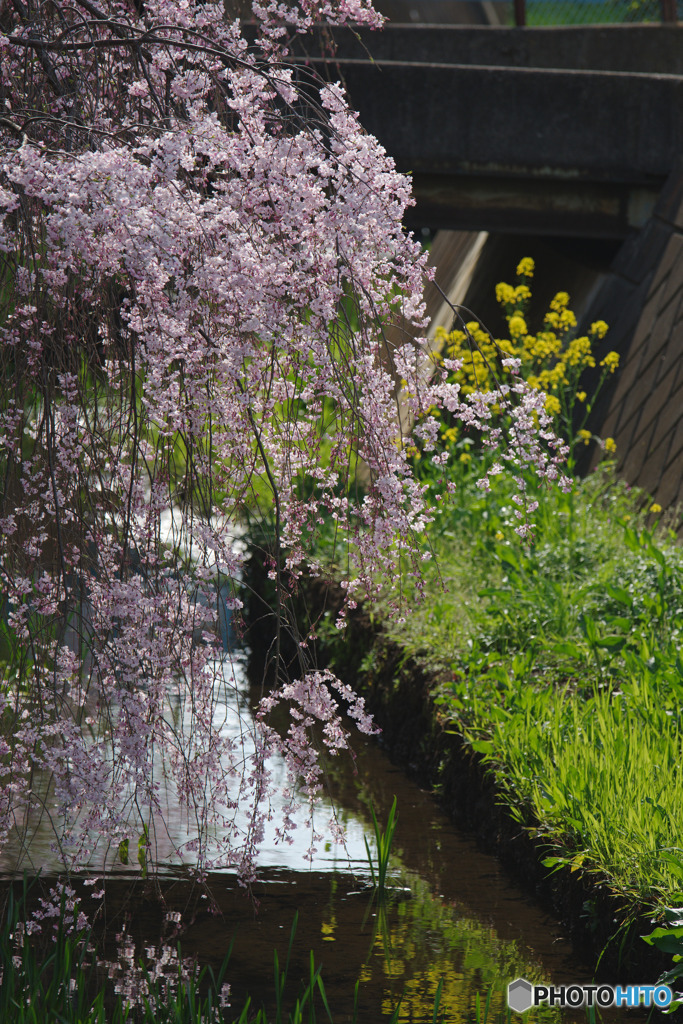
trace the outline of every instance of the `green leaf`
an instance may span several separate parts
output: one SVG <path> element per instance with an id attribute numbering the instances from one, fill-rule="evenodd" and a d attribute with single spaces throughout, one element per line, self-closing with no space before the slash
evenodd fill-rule
<path id="1" fill-rule="evenodd" d="M 541 863 L 544 867 L 551 868 L 550 874 L 554 873 L 566 866 L 568 862 L 566 858 L 560 857 L 549 857 L 542 860 Z"/>
<path id="2" fill-rule="evenodd" d="M 641 545 L 637 533 L 629 526 L 625 527 L 623 536 L 627 547 L 634 552 L 641 552 Z"/>
<path id="3" fill-rule="evenodd" d="M 661 852 L 661 857 L 665 862 L 671 874 L 673 874 L 679 881 L 683 882 L 683 862 L 680 857 L 675 856 L 668 852 Z"/>
<path id="4" fill-rule="evenodd" d="M 654 946 L 664 952 L 672 954 L 683 954 L 683 927 L 677 927 L 675 928 L 657 928 L 649 934 L 640 938 L 649 945 Z"/>
<path id="5" fill-rule="evenodd" d="M 633 603 L 633 596 L 627 591 L 621 587 L 610 585 L 606 585 L 606 593 L 616 601 L 629 607 L 632 607 Z"/>
<path id="6" fill-rule="evenodd" d="M 665 917 L 670 927 L 683 926 L 683 907 L 667 907 L 663 909 Z"/>
<path id="7" fill-rule="evenodd" d="M 584 614 L 581 614 L 579 618 L 579 628 L 590 644 L 594 645 L 599 639 L 596 625 L 592 619 Z"/>
<path id="8" fill-rule="evenodd" d="M 471 748 L 477 753 L 485 755 L 493 755 L 495 751 L 495 746 L 491 741 L 485 740 L 475 740 L 470 743 Z"/>
<path id="9" fill-rule="evenodd" d="M 568 641 L 553 644 L 549 649 L 554 654 L 577 658 L 582 658 L 585 652 L 578 644 Z"/>
<path id="10" fill-rule="evenodd" d="M 611 628 L 624 631 L 622 632 L 630 633 L 633 626 L 632 619 L 620 616 L 613 616 L 608 619 L 608 623 Z"/>
<path id="11" fill-rule="evenodd" d="M 623 636 L 611 635 L 595 641 L 595 645 L 600 648 L 609 649 L 616 653 L 623 648 L 626 642 L 625 638 Z"/>

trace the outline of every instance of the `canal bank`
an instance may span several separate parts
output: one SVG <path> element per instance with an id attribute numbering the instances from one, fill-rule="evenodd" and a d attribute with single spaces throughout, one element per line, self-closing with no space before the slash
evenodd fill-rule
<path id="1" fill-rule="evenodd" d="M 641 909 L 612 893 L 607 879 L 565 866 L 550 868 L 543 864 L 552 850 L 532 834 L 541 823 L 527 818 L 523 827 L 483 759 L 445 717 L 438 701 L 441 687 L 450 682 L 443 670 L 433 667 L 427 654 L 418 659 L 385 633 L 380 621 L 361 608 L 347 614 L 347 628 L 340 634 L 332 625 L 342 604 L 342 591 L 316 578 L 298 587 L 295 603 L 304 636 L 313 621 L 319 638 L 315 650 L 306 650 L 313 661 L 329 665 L 362 696 L 382 732 L 378 742 L 397 766 L 434 791 L 447 816 L 459 829 L 475 838 L 478 848 L 487 854 L 494 854 L 510 875 L 553 918 L 592 977 L 606 983 L 652 983 L 671 966 L 671 958 L 641 940 L 654 926 Z M 264 656 L 254 658 L 254 669 L 265 678 L 267 654 L 272 648 L 274 618 L 268 596 L 271 585 L 264 570 L 262 554 L 252 556 L 248 575 L 252 595 L 247 611 L 250 649 Z M 301 653 L 283 635 L 280 651 L 294 673 L 297 669 Z M 438 652 L 432 652 L 432 661 L 437 662 Z"/>

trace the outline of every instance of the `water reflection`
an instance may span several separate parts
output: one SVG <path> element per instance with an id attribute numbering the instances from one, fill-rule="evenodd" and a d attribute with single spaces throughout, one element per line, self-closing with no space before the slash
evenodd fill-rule
<path id="1" fill-rule="evenodd" d="M 287 779 L 285 760 L 277 753 L 268 761 L 274 787 L 257 864 L 259 868 L 284 867 L 299 869 L 308 864 L 312 869 L 323 871 L 348 871 L 365 875 L 367 867 L 363 822 L 347 808 L 339 804 L 323 793 L 312 813 L 304 799 L 301 807 L 293 813 L 287 801 L 289 818 L 295 823 L 290 842 L 278 841 L 276 830 L 282 819 Z M 150 857 L 157 873 L 173 877 L 197 864 L 197 854 L 193 846 L 200 824 L 180 799 L 160 744 L 155 745 L 151 769 L 156 787 L 157 806 L 141 805 L 149 833 Z M 57 875 L 64 869 L 60 846 L 55 841 L 55 809 L 51 807 L 50 777 L 36 773 L 33 790 L 37 798 L 24 822 L 0 853 L 0 875 L 20 875 L 23 870 Z M 213 725 L 222 740 L 232 743 L 239 751 L 239 760 L 247 766 L 255 749 L 253 694 L 248 681 L 244 656 L 231 654 L 215 665 L 216 682 L 213 700 Z M 77 870 L 98 874 L 113 870 L 138 873 L 137 844 L 140 837 L 139 812 L 142 800 L 133 788 L 124 793 L 119 810 L 132 809 L 128 864 L 122 864 L 117 844 L 103 842 L 99 836 L 90 834 L 91 855 L 76 866 Z M 184 738 L 185 749 L 190 749 L 194 719 L 192 695 L 180 687 L 169 687 L 166 715 L 176 734 Z M 234 848 L 248 839 L 250 824 L 249 808 L 239 801 L 237 808 L 219 808 L 226 826 L 211 835 L 217 849 L 225 838 Z M 331 842 L 312 844 L 313 832 L 326 834 L 329 820 L 334 817 L 344 827 L 346 838 L 344 846 Z M 228 864 L 223 870 L 234 871 Z"/>
<path id="2" fill-rule="evenodd" d="M 442 983 L 441 1010 L 445 1024 L 470 1023 L 477 996 L 491 991 L 491 1014 L 503 1009 L 507 983 L 519 975 L 537 983 L 580 983 L 592 980 L 585 967 L 576 962 L 561 929 L 511 884 L 494 858 L 481 853 L 474 842 L 456 831 L 431 798 L 388 761 L 376 744 L 356 736 L 357 760 L 334 758 L 327 767 L 330 792 L 318 810 L 314 824 L 319 831 L 334 812 L 347 829 L 346 849 L 323 842 L 310 863 L 304 860 L 311 840 L 304 810 L 292 845 L 276 843 L 277 804 L 260 855 L 260 877 L 249 896 L 229 871 L 209 875 L 208 894 L 191 883 L 183 866 L 191 865 L 191 858 L 177 856 L 192 831 L 167 778 L 154 841 L 162 888 L 140 878 L 136 861 L 107 875 L 103 923 L 110 938 L 125 924 L 142 953 L 146 945 L 158 943 L 163 920 L 169 910 L 181 915 L 183 953 L 217 969 L 234 940 L 229 979 L 233 988 L 233 1006 L 239 1009 L 246 995 L 271 1007 L 274 994 L 270 986 L 274 947 L 284 960 L 293 919 L 298 913 L 298 927 L 292 950 L 291 972 L 293 992 L 308 974 L 310 950 L 321 967 L 335 1023 L 354 1020 L 354 982 L 361 981 L 357 1020 L 363 1024 L 383 1020 L 401 1000 L 400 1022 L 413 1024 L 432 1021 L 434 994 Z M 399 811 L 390 880 L 395 892 L 383 909 L 370 903 L 364 836 L 372 836 L 370 805 L 383 823 L 396 794 Z M 249 751 L 251 712 L 254 698 L 241 665 L 234 675 L 226 673 L 215 703 L 215 721 L 225 735 L 235 738 Z M 48 875 L 58 873 L 62 864 L 50 848 L 53 836 L 44 821 L 35 822 L 29 847 L 30 861 Z M 191 718 L 180 694 L 171 703 L 177 729 L 188 729 Z M 22 867 L 16 851 L 4 854 L 0 866 L 8 873 Z M 542 1010 L 524 1016 L 527 1023 L 559 1017 L 559 1011 Z M 102 859 L 83 866 L 83 874 L 99 873 Z M 564 1021 L 586 1020 L 582 1012 L 561 1014 Z M 284 779 L 284 763 L 275 761 L 272 769 Z M 159 782 L 166 778 L 159 764 Z"/>
<path id="3" fill-rule="evenodd" d="M 228 875 L 215 875 L 209 879 L 214 911 L 182 882 L 170 883 L 164 889 L 165 907 L 178 911 L 188 923 L 182 939 L 183 951 L 217 970 L 232 941 L 233 950 L 228 973 L 236 1009 L 250 993 L 255 1009 L 263 1004 L 272 1015 L 274 996 L 272 981 L 273 949 L 277 948 L 281 965 L 286 962 L 293 918 L 298 914 L 298 925 L 291 950 L 288 999 L 292 1006 L 300 982 L 308 977 L 310 950 L 321 969 L 335 1024 L 357 1020 L 362 1024 L 374 1024 L 389 1016 L 400 1002 L 399 1020 L 408 1024 L 432 1022 L 435 991 L 442 985 L 441 1013 L 444 1024 L 470 1024 L 478 995 L 483 1001 L 491 991 L 491 1022 L 504 1007 L 507 982 L 521 975 L 533 982 L 563 979 L 586 980 L 583 972 L 554 952 L 548 956 L 550 933 L 542 921 L 526 941 L 500 936 L 494 920 L 475 917 L 460 903 L 435 895 L 428 880 L 396 866 L 394 878 L 398 891 L 382 908 L 371 902 L 368 891 L 352 878 L 327 872 L 266 871 L 253 890 L 258 909 Z M 157 903 L 131 887 L 111 882 L 107 885 L 107 905 L 112 930 L 119 927 L 129 909 L 129 928 L 141 949 L 159 927 Z M 526 1022 L 560 1021 L 559 1011 L 542 1010 L 525 1016 Z M 354 984 L 360 979 L 358 1014 L 354 1019 Z M 582 1013 L 561 1016 L 564 1021 L 586 1020 Z"/>

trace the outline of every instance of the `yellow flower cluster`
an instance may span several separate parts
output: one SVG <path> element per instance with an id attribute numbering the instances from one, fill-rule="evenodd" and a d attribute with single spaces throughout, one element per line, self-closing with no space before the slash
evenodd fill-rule
<path id="1" fill-rule="evenodd" d="M 463 396 L 478 391 L 488 392 L 510 377 L 510 370 L 502 365 L 506 356 L 519 360 L 520 373 L 530 386 L 546 393 L 546 409 L 556 422 L 556 428 L 581 444 L 589 444 L 593 435 L 585 428 L 574 433 L 573 411 L 576 401 L 585 405 L 585 419 L 607 374 L 616 372 L 619 362 L 619 353 L 609 352 L 600 362 L 602 375 L 590 399 L 580 385 L 584 370 L 597 366 L 593 349 L 606 335 L 609 326 L 601 319 L 592 323 L 587 333 L 577 337 L 577 318 L 569 306 L 570 298 L 567 292 L 559 291 L 550 303 L 539 330 L 530 330 L 527 311 L 531 298 L 529 283 L 535 271 L 534 261 L 526 256 L 517 266 L 518 285 L 499 282 L 495 288 L 497 301 L 503 309 L 508 329 L 508 337 L 494 340 L 475 320 L 450 333 L 440 328 L 435 336 L 441 352 L 433 358 L 440 363 L 445 358 L 459 361 L 461 369 L 450 377 L 459 383 Z M 445 422 L 441 429 L 442 440 L 453 445 L 458 437 L 456 429 Z M 603 447 L 611 455 L 617 449 L 614 440 L 608 437 Z"/>
<path id="2" fill-rule="evenodd" d="M 569 294 L 563 291 L 556 293 L 543 320 L 542 329 L 534 333 L 529 331 L 526 314 L 531 295 L 527 281 L 531 279 L 535 269 L 533 260 L 527 257 L 520 261 L 516 272 L 522 280 L 516 287 L 503 281 L 496 285 L 496 297 L 505 312 L 510 337 L 494 341 L 476 321 L 466 324 L 464 330 L 457 330 L 449 334 L 441 328 L 436 334 L 444 355 L 461 361 L 463 367 L 457 377 L 464 394 L 477 390 L 488 391 L 508 373 L 501 365 L 501 358 L 511 356 L 520 359 L 522 375 L 532 387 L 545 391 L 548 397 L 546 408 L 554 416 L 559 416 L 566 403 L 562 401 L 563 396 L 584 403 L 587 397 L 586 392 L 578 389 L 579 379 L 584 369 L 596 367 L 593 345 L 604 337 L 608 329 L 604 321 L 595 321 L 586 335 L 574 336 L 577 324 L 576 316 L 569 307 Z M 614 372 L 618 366 L 619 355 L 611 351 L 599 364 L 605 371 Z"/>
<path id="3" fill-rule="evenodd" d="M 546 395 L 545 410 L 553 417 L 559 416 L 561 412 L 561 404 L 559 398 L 555 395 L 552 394 Z"/>
<path id="4" fill-rule="evenodd" d="M 499 362 L 501 352 L 507 355 L 516 355 L 515 347 L 510 340 L 495 342 L 488 333 L 483 330 L 478 322 L 473 321 L 466 324 L 464 330 L 456 330 L 449 334 L 442 328 L 437 329 L 436 340 L 442 347 L 442 356 L 462 361 L 462 368 L 456 376 L 464 396 L 476 391 L 489 392 L 495 385 L 495 378 L 501 374 Z"/>
<path id="5" fill-rule="evenodd" d="M 610 373 L 614 373 L 618 367 L 619 363 L 619 353 L 612 351 L 607 354 L 604 359 L 600 361 L 600 366 L 608 369 Z"/>
<path id="6" fill-rule="evenodd" d="M 588 336 L 583 336 L 572 340 L 566 350 L 564 357 L 569 366 L 591 367 L 595 367 L 595 361 L 591 351 L 591 341 Z"/>
<path id="7" fill-rule="evenodd" d="M 496 297 L 498 302 L 505 307 L 516 307 L 523 303 L 527 303 L 531 296 L 531 291 L 525 283 L 515 287 L 502 282 L 496 285 Z"/>
<path id="8" fill-rule="evenodd" d="M 516 313 L 508 318 L 508 324 L 511 337 L 516 341 L 527 333 L 527 328 L 525 318 L 517 313 Z"/>

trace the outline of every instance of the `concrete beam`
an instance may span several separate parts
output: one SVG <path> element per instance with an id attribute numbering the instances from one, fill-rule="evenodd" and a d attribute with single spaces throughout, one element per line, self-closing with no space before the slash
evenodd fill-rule
<path id="1" fill-rule="evenodd" d="M 544 68 L 683 75 L 683 25 L 638 24 L 530 27 L 518 28 L 446 24 L 442 25 L 397 24 L 390 21 L 382 31 L 334 29 L 332 33 L 338 48 L 338 59 L 367 59 L 397 61 L 404 63 L 435 63 Z M 309 36 L 298 44 L 313 57 L 324 54 L 319 36 Z"/>
<path id="2" fill-rule="evenodd" d="M 403 171 L 426 174 L 468 175 L 481 174 L 519 178 L 582 180 L 657 188 L 666 177 L 677 154 L 683 152 L 683 76 L 485 66 L 354 61 L 335 63 L 315 60 L 315 64 L 331 78 L 343 76 L 352 105 L 358 110 L 364 127 L 381 141 Z"/>
<path id="3" fill-rule="evenodd" d="M 506 177 L 502 167 L 500 176 L 416 174 L 412 176 L 416 205 L 406 213 L 406 226 L 413 228 L 430 227 L 466 231 L 478 230 L 507 233 L 592 238 L 622 239 L 645 224 L 654 209 L 659 193 L 657 189 L 566 180 L 538 180 L 530 178 Z"/>

